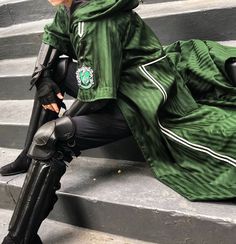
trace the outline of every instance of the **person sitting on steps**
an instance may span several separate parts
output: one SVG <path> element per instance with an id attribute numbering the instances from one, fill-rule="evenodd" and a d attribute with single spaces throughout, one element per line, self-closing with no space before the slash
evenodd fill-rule
<path id="1" fill-rule="evenodd" d="M 1 175 L 8 175 L 28 171 L 9 226 L 9 231 L 2 244 L 42 243 L 37 233 L 42 222 L 52 209 L 57 199 L 56 192 L 60 187 L 60 180 L 66 170 L 66 165 L 83 150 L 96 147 L 133 135 L 145 159 L 158 179 L 191 201 L 231 199 L 236 197 L 236 147 L 236 127 L 236 112 L 235 108 L 236 92 L 235 65 L 236 49 L 224 47 L 214 42 L 197 40 L 179 41 L 163 49 L 157 37 L 134 10 L 139 4 L 139 0 L 48 0 L 51 4 L 58 7 L 53 22 L 46 26 L 31 83 L 37 90 L 24 149 L 17 159 L 12 163 L 1 168 Z M 59 118 L 58 113 L 62 106 L 64 93 L 71 95 L 75 100 L 71 107 Z M 61 54 L 66 54 L 70 58 L 61 58 Z"/>

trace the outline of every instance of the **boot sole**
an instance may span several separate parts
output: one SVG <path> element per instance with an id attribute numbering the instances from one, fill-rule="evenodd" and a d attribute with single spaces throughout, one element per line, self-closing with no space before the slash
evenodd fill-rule
<path id="1" fill-rule="evenodd" d="M 10 176 L 19 174 L 27 172 L 27 170 L 21 170 L 23 171 L 19 171 L 10 173 L 0 173 L 2 176 Z"/>

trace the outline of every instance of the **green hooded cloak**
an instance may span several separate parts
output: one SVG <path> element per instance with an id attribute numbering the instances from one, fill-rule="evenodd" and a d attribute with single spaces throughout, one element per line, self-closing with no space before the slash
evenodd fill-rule
<path id="1" fill-rule="evenodd" d="M 43 41 L 51 45 L 65 53 L 74 56 L 78 61 L 78 69 L 76 73 L 79 85 L 78 99 L 87 102 L 103 99 L 115 99 L 125 117 L 130 128 L 146 160 L 149 164 L 157 178 L 185 197 L 192 201 L 201 200 L 214 200 L 234 198 L 236 194 L 236 94 L 236 88 L 232 86 L 225 72 L 225 60 L 232 56 L 236 56 L 236 49 L 222 46 L 214 42 L 207 41 L 193 40 L 174 43 L 164 49 L 153 32 L 133 10 L 138 4 L 138 0 L 92 0 L 82 4 L 69 18 L 64 7 L 59 7 L 52 24 L 46 26 Z"/>

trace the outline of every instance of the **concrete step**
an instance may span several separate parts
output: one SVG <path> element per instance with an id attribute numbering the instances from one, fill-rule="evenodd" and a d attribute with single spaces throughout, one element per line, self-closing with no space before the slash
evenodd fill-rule
<path id="1" fill-rule="evenodd" d="M 79 157 L 72 162 L 68 168 L 66 174 L 62 180 L 62 187 L 58 193 L 59 199 L 50 217 L 50 219 L 82 227 L 151 242 L 165 244 L 181 244 L 185 243 L 198 244 L 202 243 L 213 244 L 235 244 L 236 232 L 236 219 L 235 202 L 224 202 L 218 203 L 208 202 L 200 203 L 188 201 L 155 179 L 146 164 L 138 162 L 130 162 L 122 160 L 92 159 L 94 158 Z M 0 177 L 0 207 L 9 209 L 13 208 L 23 182 L 25 174 L 9 177 Z M 15 158 L 19 151 L 1 148 L 0 151 L 0 165 L 7 163 L 5 162 Z"/>
<path id="2" fill-rule="evenodd" d="M 102 232 L 77 227 L 67 224 L 47 219 L 43 224 L 39 230 L 39 234 L 44 244 L 51 244 L 55 243 L 60 244 L 76 244 L 80 243 L 87 244 L 146 244 L 151 244 L 151 242 L 147 242 L 123 237 Z M 0 243 L 7 233 L 7 229 L 10 219 L 12 215 L 13 211 L 4 209 L 0 209 L 0 227 L 1 225 L 0 234 Z"/>
<path id="3" fill-rule="evenodd" d="M 18 24 L 25 23 L 29 22 L 43 19 L 47 19 L 53 16 L 55 12 L 55 8 L 52 7 L 47 1 L 41 0 L 30 0 L 26 1 L 26 0 L 22 1 L 18 0 L 4 0 L 0 1 L 0 27 L 5 27 Z M 169 2 L 168 0 L 147 0 L 143 2 L 145 3 L 143 4 L 151 4 L 158 3 Z M 174 1 L 176 0 L 170 0 L 170 2 Z"/>
<path id="4" fill-rule="evenodd" d="M 188 39 L 195 38 L 217 40 L 217 41 L 232 40 L 236 40 L 236 29 L 232 27 L 235 20 L 234 15 L 236 6 L 236 2 L 233 0 L 228 0 L 223 2 L 219 0 L 212 1 L 196 0 L 187 0 L 183 1 L 177 1 L 146 4 L 141 4 L 137 11 L 151 27 L 160 39 L 163 44 L 170 43 L 180 39 Z M 32 56 L 36 54 L 39 48 L 44 25 L 52 20 L 47 20 L 43 19 L 38 21 L 29 22 L 21 24 L 17 24 L 4 28 L 0 28 L 0 59 L 6 59 Z"/>
<path id="5" fill-rule="evenodd" d="M 184 0 L 180 1 L 176 1 L 168 2 L 156 3 L 156 2 L 148 4 L 140 4 L 138 8 L 136 9 L 140 16 L 145 19 L 150 18 L 166 16 L 182 14 L 189 13 L 200 12 L 210 10 L 220 9 L 222 10 L 236 7 L 236 5 L 235 1 L 231 0 L 227 0 L 223 2 L 220 0 L 209 1 L 201 0 Z"/>
<path id="6" fill-rule="evenodd" d="M 21 58 L 33 56 L 37 54 L 41 43 L 43 27 L 52 20 L 40 20 L 42 21 L 28 22 L 30 23 L 20 24 L 15 25 L 5 28 L 0 28 L 0 60 L 4 59 Z"/>
<path id="7" fill-rule="evenodd" d="M 166 0 L 145 0 L 139 6 L 136 10 L 143 18 L 148 18 L 152 17 L 165 16 L 180 13 L 178 14 L 200 11 L 216 9 L 229 8 L 236 7 L 236 4 L 234 0 L 227 0 L 223 2 L 220 0 L 209 1 L 199 0 L 174 0 L 170 1 Z M 28 1 L 18 1 L 8 2 L 4 4 L 0 4 L 0 14 L 1 18 L 0 27 L 4 27 L 17 24 L 29 22 L 37 20 L 46 19 L 51 17 L 55 14 L 55 9 L 48 3 L 43 0 L 33 0 Z"/>
<path id="8" fill-rule="evenodd" d="M 30 76 L 24 76 L 20 77 L 0 77 L 0 94 L 1 100 L 14 100 L 33 99 L 34 97 L 34 88 L 31 92 L 30 90 L 29 92 Z"/>
<path id="9" fill-rule="evenodd" d="M 13 59 L 5 59 L 0 61 L 0 76 L 1 78 L 10 77 L 24 77 L 31 76 L 33 72 L 34 66 L 36 61 L 36 57 L 27 57 L 29 58 Z"/>
<path id="10" fill-rule="evenodd" d="M 35 94 L 34 87 L 31 91 L 29 90 L 30 86 L 31 75 L 32 75 L 36 60 L 36 57 L 27 57 L 29 58 L 14 59 L 10 59 L 0 60 L 0 96 L 1 100 L 14 100 L 33 99 L 34 97 L 34 92 Z M 69 99 L 70 98 L 66 95 L 65 94 L 65 99 Z"/>
<path id="11" fill-rule="evenodd" d="M 0 27 L 4 27 L 21 23 L 38 20 L 45 19 L 52 17 L 55 12 L 55 9 L 47 2 L 49 1 L 39 0 L 33 0 L 29 1 L 14 1 L 0 2 Z"/>
<path id="12" fill-rule="evenodd" d="M 181 0 L 183 1 L 164 2 L 160 3 L 140 4 L 138 8 L 134 10 L 144 19 L 163 17 L 174 15 L 174 16 L 183 14 L 187 14 L 199 12 L 205 12 L 209 10 L 222 10 L 221 14 L 224 15 L 224 10 L 231 10 L 236 7 L 236 2 L 233 0 L 227 0 L 223 2 L 220 0 L 209 1 L 201 0 Z M 43 26 L 50 21 L 53 15 L 49 19 L 45 15 L 43 19 L 29 20 L 23 24 L 16 23 L 6 28 L 0 28 L 0 37 L 16 36 L 17 35 L 35 32 L 39 33 L 43 30 L 38 29 Z M 31 3 L 31 1 L 25 1 L 22 3 Z M 19 17 L 23 17 L 21 14 Z M 26 15 L 26 12 L 23 13 Z M 27 11 L 27 9 L 24 10 Z"/>

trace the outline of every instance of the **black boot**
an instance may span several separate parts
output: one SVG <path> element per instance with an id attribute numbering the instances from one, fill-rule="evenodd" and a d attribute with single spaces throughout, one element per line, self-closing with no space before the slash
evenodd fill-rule
<path id="1" fill-rule="evenodd" d="M 27 153 L 32 141 L 32 139 L 35 133 L 40 126 L 47 122 L 57 118 L 58 117 L 57 113 L 47 110 L 48 111 L 43 110 L 36 97 L 35 99 L 34 106 L 32 111 L 31 118 L 28 130 L 24 148 L 17 158 L 16 159 L 16 160 L 0 168 L 0 173 L 2 176 L 6 176 L 15 175 L 21 173 L 25 173 L 28 169 L 32 160 L 28 157 L 27 158 Z"/>
<path id="2" fill-rule="evenodd" d="M 6 165 L 1 168 L 0 169 L 0 174 L 3 176 L 8 176 L 23 173 L 25 173 L 28 169 L 32 160 L 28 157 L 27 158 L 26 152 L 27 151 L 23 150 L 16 159 L 16 160 Z"/>
<path id="3" fill-rule="evenodd" d="M 13 239 L 9 233 L 4 239 L 2 243 L 3 244 L 23 244 L 18 241 Z M 32 243 L 35 244 L 43 244 L 43 243 L 38 235 L 37 235 L 33 238 Z"/>

